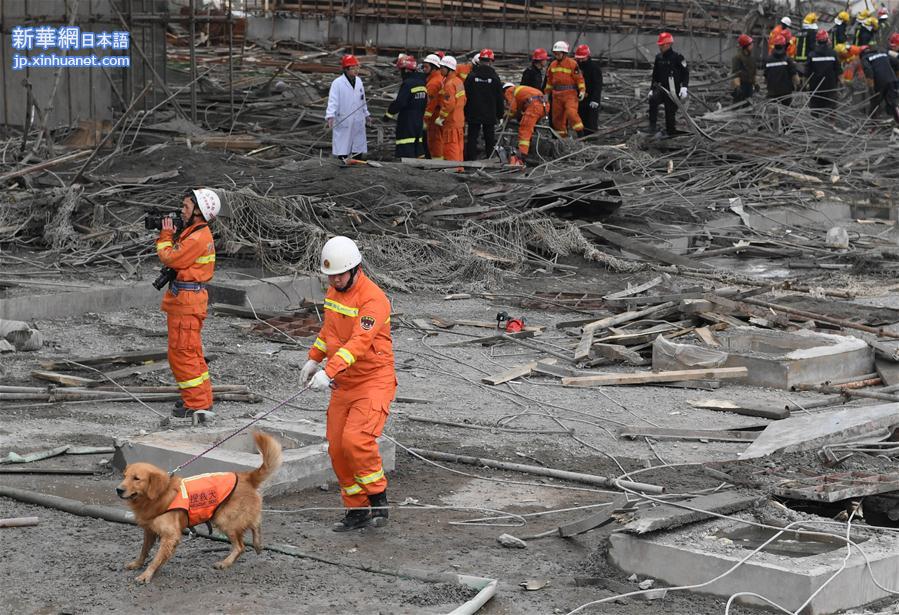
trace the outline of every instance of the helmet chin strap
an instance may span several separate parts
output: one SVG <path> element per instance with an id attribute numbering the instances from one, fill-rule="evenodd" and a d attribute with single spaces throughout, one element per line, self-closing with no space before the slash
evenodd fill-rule
<path id="1" fill-rule="evenodd" d="M 360 265 L 356 265 L 351 269 L 349 270 L 350 276 L 348 282 L 342 287 L 334 287 L 339 292 L 346 292 L 353 284 L 360 267 Z"/>

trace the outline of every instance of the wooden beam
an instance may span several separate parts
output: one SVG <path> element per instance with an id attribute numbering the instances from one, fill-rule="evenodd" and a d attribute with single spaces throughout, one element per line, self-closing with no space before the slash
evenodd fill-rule
<path id="1" fill-rule="evenodd" d="M 584 328 L 580 341 L 574 351 L 573 357 L 575 361 L 581 360 L 589 355 L 593 340 L 595 329 L 588 329 Z"/>
<path id="2" fill-rule="evenodd" d="M 716 339 L 711 331 L 708 327 L 697 327 L 695 330 L 696 335 L 701 339 L 703 343 L 710 347 L 715 348 L 720 348 L 720 343 Z"/>
<path id="3" fill-rule="evenodd" d="M 640 384 L 650 384 L 658 382 L 674 382 L 692 380 L 727 379 L 737 379 L 746 377 L 748 373 L 747 367 L 732 367 L 689 370 L 679 370 L 660 372 L 653 372 L 622 374 L 611 374 L 566 378 L 562 378 L 562 384 L 569 386 L 605 386 L 612 385 L 616 386 Z"/>
<path id="4" fill-rule="evenodd" d="M 651 315 L 662 316 L 665 312 L 669 311 L 673 312 L 676 304 L 673 302 L 668 302 L 654 306 L 638 311 L 631 311 L 597 320 L 583 326 L 582 330 L 600 330 L 644 318 Z"/>
<path id="5" fill-rule="evenodd" d="M 777 420 L 789 418 L 791 411 L 784 406 L 775 406 L 769 407 L 741 402 L 735 402 L 727 400 L 712 400 L 690 400 L 686 403 L 695 408 L 716 411 L 724 411 L 747 416 Z"/>
<path id="6" fill-rule="evenodd" d="M 67 387 L 71 386 L 76 387 L 96 385 L 97 381 L 93 379 L 80 377 L 75 375 L 55 372 L 47 370 L 33 370 L 30 375 L 34 378 L 51 382 Z"/>
<path id="7" fill-rule="evenodd" d="M 71 362 L 80 363 L 86 365 L 96 365 L 116 363 L 142 363 L 148 361 L 156 361 L 162 359 L 167 359 L 167 348 L 161 348 L 134 352 L 88 357 L 77 358 L 69 360 L 62 359 L 43 361 L 39 363 L 42 368 L 49 370 L 55 370 L 67 367 L 72 367 Z"/>
<path id="8" fill-rule="evenodd" d="M 709 265 L 639 241 L 634 238 L 620 234 L 605 228 L 600 223 L 593 223 L 581 227 L 582 230 L 601 238 L 629 252 L 633 252 L 656 261 L 693 269 L 708 269 Z"/>

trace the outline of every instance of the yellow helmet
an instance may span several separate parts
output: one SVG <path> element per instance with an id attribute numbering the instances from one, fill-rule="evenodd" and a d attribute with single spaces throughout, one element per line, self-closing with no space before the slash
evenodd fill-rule
<path id="1" fill-rule="evenodd" d="M 844 23 L 850 21 L 851 17 L 850 14 L 846 11 L 842 11 L 840 12 L 839 12 L 837 17 L 840 21 Z"/>
<path id="2" fill-rule="evenodd" d="M 877 18 L 872 16 L 865 19 L 864 24 L 868 29 L 873 30 L 877 30 L 879 25 Z"/>
<path id="3" fill-rule="evenodd" d="M 847 54 L 847 47 L 845 43 L 839 43 L 834 46 L 834 49 L 839 55 L 844 56 Z"/>
<path id="4" fill-rule="evenodd" d="M 817 23 L 818 19 L 818 15 L 816 13 L 812 12 L 805 15 L 803 22 L 805 24 L 813 24 Z"/>
<path id="5" fill-rule="evenodd" d="M 866 9 L 861 10 L 856 17 L 857 22 L 863 22 L 868 19 L 870 15 L 870 11 Z"/>

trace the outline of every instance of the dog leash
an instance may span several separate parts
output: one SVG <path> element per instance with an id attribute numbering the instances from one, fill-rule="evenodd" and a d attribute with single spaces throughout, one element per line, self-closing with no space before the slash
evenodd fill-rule
<path id="1" fill-rule="evenodd" d="M 238 429 L 223 439 L 215 443 L 210 447 L 169 471 L 168 475 L 171 476 L 224 443 L 261 420 L 299 396 L 311 388 L 311 382 L 290 397 L 280 402 L 274 407 Z"/>

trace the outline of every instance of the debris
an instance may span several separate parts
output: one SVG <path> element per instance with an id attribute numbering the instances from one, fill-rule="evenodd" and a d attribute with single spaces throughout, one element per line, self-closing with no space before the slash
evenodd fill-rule
<path id="1" fill-rule="evenodd" d="M 502 534 L 497 537 L 497 541 L 504 547 L 509 548 L 517 548 L 522 549 L 527 548 L 526 542 L 509 534 Z"/>
<path id="2" fill-rule="evenodd" d="M 829 229 L 826 234 L 825 241 L 825 245 L 830 248 L 847 250 L 850 247 L 849 236 L 845 228 L 836 226 Z"/>
<path id="3" fill-rule="evenodd" d="M 619 430 L 619 436 L 631 438 L 648 437 L 659 440 L 688 440 L 704 442 L 712 441 L 727 442 L 753 442 L 759 435 L 758 431 L 718 430 L 704 429 L 698 430 L 629 426 Z"/>
<path id="4" fill-rule="evenodd" d="M 651 589 L 654 585 L 655 581 L 652 579 L 646 579 L 639 582 L 638 585 L 639 589 L 643 590 L 647 590 Z"/>
<path id="5" fill-rule="evenodd" d="M 676 369 L 709 368 L 721 367 L 727 361 L 728 353 L 689 344 L 680 344 L 669 341 L 662 335 L 658 335 L 652 343 L 652 368 L 659 371 Z"/>
<path id="6" fill-rule="evenodd" d="M 788 418 L 790 415 L 790 410 L 782 406 L 774 406 L 768 407 L 746 402 L 735 402 L 728 400 L 722 400 L 709 399 L 705 400 L 688 400 L 688 404 L 695 408 L 717 411 L 724 411 L 742 415 L 777 420 Z"/>
<path id="7" fill-rule="evenodd" d="M 538 580 L 535 579 L 522 582 L 518 585 L 528 591 L 536 591 L 544 588 L 549 585 L 549 581 L 543 580 Z"/>
<path id="8" fill-rule="evenodd" d="M 635 534 L 643 534 L 664 529 L 670 529 L 711 517 L 709 513 L 730 514 L 755 506 L 766 498 L 758 495 L 749 495 L 726 491 L 684 500 L 681 507 L 670 504 L 665 504 L 652 508 L 639 510 L 635 513 L 624 513 L 620 516 L 628 521 L 619 531 Z"/>
<path id="9" fill-rule="evenodd" d="M 574 536 L 602 527 L 615 520 L 614 514 L 620 514 L 625 510 L 636 507 L 636 500 L 629 502 L 625 496 L 619 496 L 609 504 L 608 508 L 580 520 L 558 526 L 558 533 L 560 537 L 567 538 Z"/>
<path id="10" fill-rule="evenodd" d="M 43 337 L 41 333 L 24 322 L 20 321 L 0 319 L 0 340 L 4 340 L 13 346 L 16 351 L 33 351 L 41 349 L 44 343 Z"/>
<path id="11" fill-rule="evenodd" d="M 39 525 L 39 517 L 24 517 L 0 519 L 0 528 L 25 527 Z"/>
<path id="12" fill-rule="evenodd" d="M 494 386 L 528 375 L 537 367 L 538 361 L 533 361 L 519 366 L 513 367 L 499 374 L 492 376 L 486 376 L 481 379 L 481 383 L 489 384 Z M 540 361 L 543 365 L 550 365 L 555 363 L 556 359 L 544 359 Z"/>
<path id="13" fill-rule="evenodd" d="M 691 380 L 726 379 L 736 379 L 745 378 L 749 371 L 746 367 L 734 367 L 691 370 L 684 370 L 622 374 L 607 374 L 566 378 L 562 378 L 562 384 L 568 386 L 615 386 L 672 382 Z"/>

